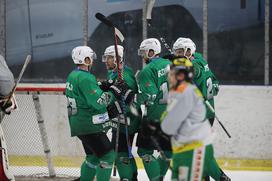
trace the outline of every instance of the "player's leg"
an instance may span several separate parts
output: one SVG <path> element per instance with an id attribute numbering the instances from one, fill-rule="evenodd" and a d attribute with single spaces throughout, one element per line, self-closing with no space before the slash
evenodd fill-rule
<path id="1" fill-rule="evenodd" d="M 145 138 L 139 133 L 137 138 L 137 142 L 138 150 L 137 152 L 141 159 L 142 159 L 146 173 L 147 173 L 149 180 L 154 181 L 159 180 L 160 178 L 160 166 L 158 161 L 153 155 L 154 149 L 152 145 L 152 140 L 147 138 Z"/>
<path id="2" fill-rule="evenodd" d="M 204 145 L 203 147 L 199 147 L 192 150 L 187 151 L 178 153 L 174 153 L 173 158 L 172 180 L 194 180 L 201 181 L 202 177 L 204 173 L 204 169 L 206 158 L 205 154 L 206 152 L 206 148 Z"/>
<path id="3" fill-rule="evenodd" d="M 112 146 L 107 136 L 104 132 L 99 132 L 101 133 L 90 134 L 88 135 L 78 136 L 80 139 L 84 144 L 84 149 L 86 150 L 87 149 L 91 151 L 98 161 L 97 165 L 96 166 L 96 171 L 97 181 L 108 180 L 109 180 L 111 173 L 113 163 L 115 158 L 115 154 L 112 148 Z"/>
<path id="4" fill-rule="evenodd" d="M 102 156 L 102 157 L 99 158 L 100 163 L 99 166 L 96 171 L 97 173 L 97 181 L 101 181 L 110 180 L 110 176 L 112 171 L 113 164 L 115 159 L 115 152 L 112 150 L 110 151 Z"/>
<path id="5" fill-rule="evenodd" d="M 125 133 L 120 132 L 119 135 L 119 141 L 118 154 L 116 159 L 116 163 L 119 175 L 122 181 L 123 180 L 127 180 L 131 181 L 133 180 L 137 180 L 137 170 L 136 163 L 133 156 L 129 157 L 128 148 L 127 144 L 126 137 Z M 112 138 L 112 144 L 115 145 L 116 139 L 116 131 L 113 131 Z M 134 136 L 134 134 L 130 135 L 129 136 L 132 143 Z"/>
<path id="6" fill-rule="evenodd" d="M 172 152 L 170 151 L 164 151 L 164 154 L 165 156 L 160 155 L 157 159 L 160 166 L 160 176 L 163 178 L 166 174 L 170 165 L 171 158 L 172 156 Z"/>
<path id="7" fill-rule="evenodd" d="M 81 166 L 80 177 L 80 181 L 86 181 L 93 180 L 96 174 L 96 168 L 99 164 L 99 160 L 98 159 L 95 155 L 91 154 L 88 154 L 85 159 Z"/>
<path id="8" fill-rule="evenodd" d="M 205 164 L 204 175 L 209 176 L 211 176 L 214 180 L 219 181 L 230 181 L 230 178 L 226 176 L 224 172 L 220 169 L 214 157 L 213 145 L 207 145 L 206 148 L 205 160 Z"/>
<path id="9" fill-rule="evenodd" d="M 165 176 L 168 169 L 170 165 L 170 163 L 172 156 L 172 151 L 170 138 L 169 136 L 165 134 L 161 131 L 161 135 L 160 133 L 157 137 L 160 149 L 162 149 L 163 153 L 164 154 L 160 154 L 160 155 L 157 159 L 160 165 L 160 173 L 162 179 Z M 160 130 L 160 127 L 159 128 Z"/>
<path id="10" fill-rule="evenodd" d="M 190 178 L 191 167 L 192 165 L 193 151 L 191 150 L 192 151 L 188 151 L 180 153 L 175 153 L 173 154 L 173 158 L 172 179 L 173 181 L 176 180 L 174 181 L 180 180 L 184 180 L 188 181 Z"/>

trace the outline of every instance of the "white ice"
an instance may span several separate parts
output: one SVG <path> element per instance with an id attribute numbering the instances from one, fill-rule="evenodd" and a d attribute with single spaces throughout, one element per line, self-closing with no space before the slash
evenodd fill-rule
<path id="1" fill-rule="evenodd" d="M 224 172 L 230 177 L 232 181 L 272 181 L 272 171 L 233 171 L 225 170 Z M 46 176 L 48 172 L 47 168 L 45 167 L 11 167 L 12 170 L 15 175 L 29 175 Z M 56 168 L 55 171 L 58 176 L 62 176 L 69 177 L 69 176 L 78 177 L 80 173 L 79 168 Z M 145 171 L 143 169 L 139 169 L 138 172 L 138 180 L 141 181 L 148 181 L 148 178 Z M 166 176 L 164 180 L 166 181 L 170 181 L 171 179 L 171 171 L 168 171 Z"/>

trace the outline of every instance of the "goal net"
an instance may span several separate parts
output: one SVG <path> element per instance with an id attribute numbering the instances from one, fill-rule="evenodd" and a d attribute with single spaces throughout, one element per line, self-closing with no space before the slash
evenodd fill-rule
<path id="1" fill-rule="evenodd" d="M 18 105 L 18 109 L 11 114 L 5 116 L 1 124 L 5 135 L 9 157 L 10 167 L 15 176 L 47 176 L 70 177 L 78 177 L 80 174 L 80 167 L 84 157 L 84 152 L 81 143 L 77 137 L 70 137 L 70 131 L 66 109 L 66 99 L 64 93 L 65 84 L 51 85 L 35 85 L 31 84 L 18 87 L 15 94 Z"/>

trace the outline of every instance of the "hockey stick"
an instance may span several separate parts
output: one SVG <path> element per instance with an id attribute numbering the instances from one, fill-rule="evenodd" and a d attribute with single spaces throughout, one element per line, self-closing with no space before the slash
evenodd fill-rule
<path id="1" fill-rule="evenodd" d="M 6 143 L 3 131 L 1 125 L 0 126 L 0 152 L 1 157 L 0 164 L 2 164 L 2 168 L 4 172 L 5 178 L 0 177 L 4 180 L 14 180 L 14 177 L 9 167 L 9 163 L 7 149 Z M 24 72 L 25 72 L 26 68 L 29 63 L 31 59 L 31 57 L 32 56 L 28 55 L 25 60 L 24 64 L 17 80 L 9 95 L 7 100 L 4 102 L 3 106 L 5 106 L 11 99 L 21 79 Z M 4 115 L 0 121 L 1 124 L 2 119 L 3 121 Z"/>
<path id="2" fill-rule="evenodd" d="M 5 106 L 11 99 L 14 93 L 15 92 L 18 85 L 28 65 L 31 59 L 31 55 L 27 55 L 26 59 L 25 60 L 24 64 L 19 75 L 19 77 L 18 77 L 16 82 L 9 95 L 7 100 L 4 102 L 3 106 Z"/>
<path id="3" fill-rule="evenodd" d="M 223 124 L 219 119 L 215 113 L 215 110 L 214 109 L 208 101 L 207 99 L 205 102 L 205 103 L 208 107 L 210 110 L 211 111 L 215 114 L 215 118 L 223 129 L 225 133 L 226 133 L 229 138 L 231 138 L 231 136 L 226 129 Z"/>
<path id="4" fill-rule="evenodd" d="M 118 55 L 118 49 L 117 47 L 118 43 L 117 37 L 119 38 L 122 43 L 124 41 L 124 37 L 122 33 L 113 25 L 113 23 L 102 14 L 100 13 L 96 13 L 95 17 L 103 23 L 112 28 L 113 28 L 114 38 L 115 55 L 117 60 L 117 67 L 118 77 L 118 81 L 123 81 L 123 67 L 121 71 L 120 64 L 120 59 Z M 133 157 L 132 156 L 131 149 L 132 151 L 131 144 L 128 133 L 128 123 L 127 118 L 125 114 L 125 105 L 124 96 L 122 96 L 121 99 L 121 103 L 122 115 L 119 115 L 118 118 L 118 122 L 116 134 L 116 140 L 115 151 L 117 155 L 118 153 L 119 141 L 120 123 L 120 119 L 123 118 L 124 118 L 125 122 L 126 140 L 127 142 L 129 158 Z M 113 175 L 116 176 L 116 167 L 114 167 L 114 171 Z"/>
<path id="5" fill-rule="evenodd" d="M 146 17 L 147 24 L 149 28 L 152 28 L 152 20 L 151 16 L 153 7 L 155 3 L 155 0 L 148 0 L 147 6 Z M 160 38 L 159 39 L 167 50 L 172 54 L 172 51 L 170 47 L 166 41 L 164 37 L 160 36 L 160 34 L 156 31 L 152 31 L 155 32 L 156 36 Z"/>

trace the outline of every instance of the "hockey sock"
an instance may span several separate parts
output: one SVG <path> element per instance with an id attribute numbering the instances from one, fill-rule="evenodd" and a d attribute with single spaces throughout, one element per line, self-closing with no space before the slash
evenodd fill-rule
<path id="1" fill-rule="evenodd" d="M 165 176 L 170 164 L 170 160 L 172 155 L 171 151 L 164 151 L 164 154 L 166 158 L 165 158 L 160 155 L 157 160 L 158 160 L 158 161 L 160 165 L 160 176 Z"/>
<path id="2" fill-rule="evenodd" d="M 99 162 L 98 158 L 96 156 L 92 155 L 87 155 L 85 160 L 84 161 L 81 166 L 81 170 L 80 181 L 88 181 L 93 180 L 96 173 L 96 168 Z"/>
<path id="3" fill-rule="evenodd" d="M 217 181 L 218 180 L 220 180 L 221 172 L 219 167 L 214 157 L 213 157 L 210 162 L 210 175 L 213 179 Z"/>
<path id="4" fill-rule="evenodd" d="M 115 154 L 113 150 L 111 150 L 111 151 L 107 153 L 100 158 L 99 159 L 100 162 L 96 169 L 97 181 L 105 181 L 110 180 L 110 177 L 114 160 L 115 160 Z"/>
<path id="5" fill-rule="evenodd" d="M 126 180 L 132 181 L 134 172 L 135 172 L 135 165 L 134 167 L 135 162 L 134 158 L 128 158 L 128 153 L 124 152 L 119 152 L 118 155 L 117 164 L 118 172 L 122 181 L 122 179 L 128 179 Z M 137 167 L 136 169 L 136 174 L 137 172 Z"/>
<path id="6" fill-rule="evenodd" d="M 153 150 L 149 150 L 142 148 L 138 148 L 138 154 L 141 158 L 143 162 L 145 170 L 148 176 L 151 181 L 155 181 L 159 180 L 160 174 L 160 167 L 159 163 L 156 159 L 152 154 L 153 154 Z"/>
<path id="7" fill-rule="evenodd" d="M 132 164 L 131 162 L 133 169 L 133 174 L 132 181 L 137 181 L 138 180 L 137 177 L 138 175 L 136 162 L 134 158 L 134 156 L 133 159 L 131 159 Z"/>

